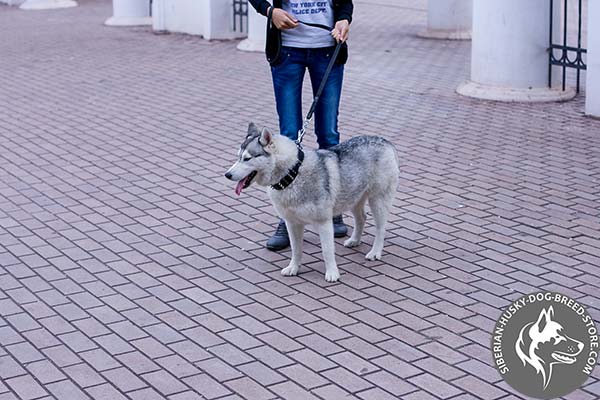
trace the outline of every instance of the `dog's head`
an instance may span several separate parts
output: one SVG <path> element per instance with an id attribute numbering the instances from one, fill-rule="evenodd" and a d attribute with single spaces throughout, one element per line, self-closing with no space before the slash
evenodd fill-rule
<path id="1" fill-rule="evenodd" d="M 572 364 L 576 362 L 576 356 L 583 350 L 583 343 L 568 336 L 560 323 L 554 320 L 554 310 L 551 305 L 548 309 L 542 309 L 537 320 L 526 325 L 521 330 L 516 345 L 516 352 L 524 365 L 528 364 L 532 366 L 537 372 L 542 374 L 544 381 L 544 388 L 546 388 L 551 378 L 552 368 L 553 364 Z"/>
<path id="2" fill-rule="evenodd" d="M 266 186 L 270 183 L 274 162 L 272 156 L 276 148 L 275 143 L 276 135 L 271 133 L 264 127 L 261 132 L 254 123 L 250 123 L 247 135 L 238 152 L 238 159 L 229 169 L 225 174 L 225 178 L 238 182 L 235 191 L 237 195 L 250 186 L 255 181 L 260 185 Z"/>

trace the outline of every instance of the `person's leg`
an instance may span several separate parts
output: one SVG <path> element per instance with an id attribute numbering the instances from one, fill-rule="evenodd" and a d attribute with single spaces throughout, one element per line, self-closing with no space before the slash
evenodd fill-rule
<path id="1" fill-rule="evenodd" d="M 320 149 L 326 149 L 335 145 L 339 144 L 338 118 L 344 71 L 344 66 L 340 64 L 335 64 L 327 80 L 322 94 L 315 110 L 315 131 Z M 333 53 L 333 48 L 326 49 L 317 49 L 311 55 L 309 66 L 309 70 L 313 91 L 315 95 L 323 78 Z"/>
<path id="2" fill-rule="evenodd" d="M 326 82 L 325 86 L 315 110 L 315 131 L 320 149 L 326 149 L 339 144 L 340 135 L 338 129 L 338 121 L 339 107 L 343 80 L 344 66 L 340 64 L 335 64 Z M 314 96 L 316 95 L 333 54 L 334 48 L 318 49 L 311 53 L 311 57 L 309 61 L 309 72 Z M 347 227 L 344 222 L 342 215 L 333 217 L 334 236 L 338 238 L 343 237 L 347 235 Z"/>
<path id="3" fill-rule="evenodd" d="M 302 125 L 302 85 L 304 78 L 306 68 L 305 61 L 306 50 L 286 48 L 283 48 L 283 60 L 280 64 L 271 67 L 272 77 L 277 110 L 279 119 L 280 134 L 288 137 L 296 141 L 298 132 Z M 270 250 L 276 251 L 286 249 L 290 244 L 289 235 L 284 221 L 281 218 L 274 234 L 267 240 L 266 247 Z"/>
<path id="4" fill-rule="evenodd" d="M 279 119 L 280 134 L 288 137 L 293 140 L 296 140 L 298 132 L 302 125 L 302 86 L 306 68 L 304 60 L 305 50 L 301 49 L 283 48 L 283 61 L 278 65 L 271 67 L 272 77 L 277 110 Z"/>

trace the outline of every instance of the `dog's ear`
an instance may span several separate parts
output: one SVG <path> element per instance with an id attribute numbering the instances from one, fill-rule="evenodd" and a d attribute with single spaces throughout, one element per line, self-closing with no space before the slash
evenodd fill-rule
<path id="1" fill-rule="evenodd" d="M 273 139 L 273 135 L 272 134 L 267 128 L 263 128 L 263 129 L 260 135 L 259 142 L 263 147 L 267 147 L 268 146 L 272 143 Z"/>
<path id="2" fill-rule="evenodd" d="M 249 126 L 248 127 L 247 137 L 259 135 L 260 133 L 259 129 L 258 128 L 254 122 L 250 122 Z"/>

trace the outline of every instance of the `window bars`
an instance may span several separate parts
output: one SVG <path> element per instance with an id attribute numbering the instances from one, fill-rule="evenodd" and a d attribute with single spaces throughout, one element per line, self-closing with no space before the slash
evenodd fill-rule
<path id="1" fill-rule="evenodd" d="M 583 55 L 587 54 L 587 50 L 582 47 L 582 0 L 578 0 L 577 47 L 568 45 L 568 0 L 563 0 L 564 3 L 562 44 L 554 43 L 553 33 L 554 27 L 554 0 L 550 0 L 550 8 L 549 53 L 549 62 L 548 85 L 552 87 L 552 66 L 558 66 L 562 67 L 562 91 L 566 90 L 566 68 L 572 68 L 576 69 L 576 89 L 578 94 L 580 90 L 580 78 L 581 70 L 586 70 L 587 66 L 583 59 Z M 559 58 L 555 54 L 555 50 L 559 53 Z"/>

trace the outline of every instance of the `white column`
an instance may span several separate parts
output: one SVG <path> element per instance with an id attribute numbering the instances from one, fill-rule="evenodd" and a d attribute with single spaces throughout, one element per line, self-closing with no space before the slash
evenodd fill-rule
<path id="1" fill-rule="evenodd" d="M 473 0 L 428 0 L 428 10 L 427 15 L 428 17 L 426 30 L 418 34 L 418 37 L 436 39 L 465 40 L 471 39 L 472 18 Z"/>
<path id="2" fill-rule="evenodd" d="M 588 30 L 587 34 L 588 40 L 587 46 L 588 50 L 587 57 L 586 88 L 586 107 L 585 111 L 589 116 L 600 117 L 600 24 L 597 22 L 600 21 L 600 2 L 596 0 L 588 1 Z"/>
<path id="3" fill-rule="evenodd" d="M 165 0 L 153 0 L 152 5 L 152 28 L 155 33 L 167 33 L 167 21 L 166 23 L 167 15 L 167 5 Z"/>
<path id="4" fill-rule="evenodd" d="M 76 1 L 72 0 L 26 0 L 21 4 L 20 8 L 26 10 L 38 10 L 49 9 L 62 8 L 73 7 L 77 6 Z"/>
<path id="5" fill-rule="evenodd" d="M 573 98 L 576 92 L 570 88 L 565 91 L 559 90 L 559 79 L 553 79 L 557 87 L 552 89 L 548 88 L 548 60 L 550 0 L 474 0 L 473 17 L 473 32 L 471 62 L 471 80 L 457 88 L 458 93 L 467 96 L 490 100 L 527 102 L 564 101 Z M 555 21 L 555 38 L 560 38 L 560 13 L 558 8 L 554 11 Z"/>
<path id="6" fill-rule="evenodd" d="M 106 20 L 104 24 L 111 26 L 127 26 L 148 25 L 152 25 L 152 19 L 150 15 L 150 0 L 113 0 L 113 16 Z"/>
<path id="7" fill-rule="evenodd" d="M 255 52 L 264 52 L 266 39 L 266 28 L 267 18 L 257 12 L 250 4 L 248 7 L 249 11 L 248 20 L 248 36 L 246 40 L 241 41 L 237 47 L 239 50 Z"/>

